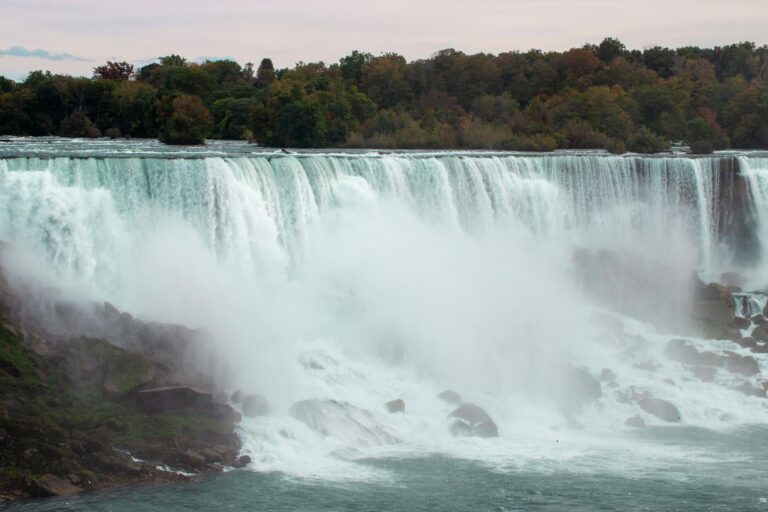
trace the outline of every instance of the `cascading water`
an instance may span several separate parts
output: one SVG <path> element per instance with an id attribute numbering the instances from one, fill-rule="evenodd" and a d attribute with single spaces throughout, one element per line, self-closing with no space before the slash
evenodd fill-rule
<path id="1" fill-rule="evenodd" d="M 687 425 L 718 429 L 768 420 L 768 408 L 758 398 L 733 390 L 745 380 L 721 371 L 707 382 L 687 378 L 679 365 L 663 357 L 671 334 L 645 323 L 608 312 L 588 301 L 571 275 L 574 248 L 603 248 L 660 260 L 680 274 L 695 269 L 707 281 L 736 268 L 760 286 L 763 250 L 753 255 L 749 229 L 756 218 L 760 248 L 768 245 L 768 160 L 748 155 L 718 155 L 707 158 L 618 156 L 597 153 L 534 155 L 499 153 L 254 153 L 217 147 L 185 153 L 162 151 L 152 144 L 54 143 L 52 148 L 19 144 L 0 158 L 0 239 L 19 247 L 28 269 L 46 269 L 55 283 L 146 318 L 205 328 L 212 333 L 228 385 L 268 395 L 277 410 L 270 418 L 245 419 L 240 431 L 254 468 L 329 479 L 390 479 L 388 471 L 353 462 L 364 457 L 390 457 L 439 452 L 503 467 L 536 464 L 553 471 L 566 461 L 574 471 L 601 465 L 621 472 L 620 454 L 633 450 L 635 465 L 653 474 L 659 459 L 670 465 L 704 453 L 649 444 L 614 432 L 629 415 L 644 414 L 626 395 L 641 389 L 674 402 Z M 557 368 L 564 361 L 592 369 L 611 368 L 620 378 L 615 392 L 608 387 L 596 403 L 578 412 L 578 422 L 565 417 Z M 455 388 L 487 409 L 499 425 L 500 440 L 453 439 L 444 421 L 450 409 L 434 397 L 445 388 Z M 356 430 L 338 423 L 322 436 L 287 414 L 292 403 L 308 398 L 332 399 L 355 408 L 339 414 L 355 420 Z M 389 415 L 381 405 L 395 397 L 406 400 L 408 415 Z M 697 347 L 741 351 L 732 342 L 693 340 Z M 576 422 L 587 427 L 583 431 L 562 428 Z"/>
<path id="2" fill-rule="evenodd" d="M 720 253 L 724 230 L 718 220 L 722 182 L 718 159 L 615 157 L 600 155 L 511 156 L 431 155 L 406 154 L 369 156 L 308 154 L 292 156 L 210 157 L 202 159 L 138 158 L 16 158 L 2 161 L 3 201 L 2 235 L 9 240 L 24 237 L 62 271 L 84 280 L 111 279 L 109 269 L 126 238 L 146 235 L 147 228 L 169 219 L 188 225 L 219 258 L 259 273 L 266 266 L 296 263 L 306 256 L 307 245 L 328 212 L 370 199 L 395 201 L 441 227 L 475 233 L 512 223 L 523 225 L 537 236 L 560 241 L 631 240 L 640 232 L 668 235 L 676 228 L 697 248 L 700 267 L 709 272 L 731 263 Z M 757 204 L 763 200 L 761 182 L 755 182 Z M 759 168 L 747 176 L 760 175 Z"/>

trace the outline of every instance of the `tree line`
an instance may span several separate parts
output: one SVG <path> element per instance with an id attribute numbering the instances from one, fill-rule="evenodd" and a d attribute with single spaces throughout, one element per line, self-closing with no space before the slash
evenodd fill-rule
<path id="1" fill-rule="evenodd" d="M 334 64 L 298 62 L 293 68 L 276 70 L 267 57 L 257 66 L 222 60 L 193 63 L 173 54 L 138 69 L 125 62 L 110 62 L 95 68 L 91 79 L 33 71 L 20 83 L 0 77 L 0 133 L 11 135 L 57 135 L 77 137 L 126 137 L 157 138 L 169 144 L 202 144 L 206 138 L 245 140 L 273 147 L 452 148 L 549 151 L 556 149 L 606 149 L 613 152 L 660 152 L 675 142 L 685 142 L 698 154 L 726 148 L 768 148 L 768 47 L 747 42 L 712 48 L 684 47 L 631 50 L 615 38 L 606 38 L 599 44 L 557 52 L 528 51 L 470 55 L 449 48 L 428 58 L 409 62 L 394 52 L 378 55 L 355 51 Z"/>

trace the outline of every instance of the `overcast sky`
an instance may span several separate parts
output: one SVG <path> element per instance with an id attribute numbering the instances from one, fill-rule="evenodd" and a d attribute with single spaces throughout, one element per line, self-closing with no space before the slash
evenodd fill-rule
<path id="1" fill-rule="evenodd" d="M 161 55 L 177 53 L 190 59 L 229 57 L 243 63 L 271 56 L 277 67 L 291 66 L 299 60 L 334 62 L 356 49 L 377 54 L 388 51 L 400 52 L 409 59 L 427 57 L 439 49 L 454 48 L 470 53 L 529 49 L 560 50 L 602 40 L 607 34 L 621 39 L 628 47 L 641 49 L 655 44 L 674 47 L 686 45 L 708 46 L 750 40 L 762 45 L 768 43 L 768 0 L 241 0 L 0 0 L 0 74 L 17 79 L 38 68 L 55 72 L 90 75 L 93 67 L 109 60 L 125 60 L 141 66 Z"/>

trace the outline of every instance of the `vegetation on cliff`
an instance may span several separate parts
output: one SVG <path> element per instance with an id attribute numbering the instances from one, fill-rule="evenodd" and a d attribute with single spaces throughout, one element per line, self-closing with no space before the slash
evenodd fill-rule
<path id="1" fill-rule="evenodd" d="M 561 52 L 532 51 L 468 55 L 452 49 L 440 51 L 430 58 L 408 62 L 401 55 L 354 52 L 334 64 L 298 62 L 292 69 L 275 70 L 270 59 L 263 59 L 257 69 L 228 60 L 191 63 L 174 54 L 135 71 L 127 62 L 110 62 L 94 69 L 94 78 L 76 78 L 35 71 L 20 83 L 0 78 L 0 134 L 39 135 L 158 137 L 170 144 L 199 144 L 204 138 L 241 139 L 279 147 L 465 148 L 535 150 L 606 148 L 613 151 L 657 152 L 668 148 L 670 141 L 686 141 L 697 153 L 726 148 L 768 148 L 768 46 L 758 47 L 748 42 L 712 48 L 684 47 L 629 50 L 617 39 L 608 38 L 598 44 Z"/>
<path id="2" fill-rule="evenodd" d="M 120 347 L 104 339 L 83 338 L 51 342 L 20 326 L 12 311 L 3 304 L 4 286 L 0 275 L 0 501 L 28 496 L 52 496 L 134 482 L 169 482 L 187 480 L 184 475 L 162 468 L 168 466 L 191 472 L 221 470 L 220 464 L 236 465 L 239 442 L 233 431 L 238 415 L 209 392 L 188 386 L 158 387 L 174 377 L 170 366 L 156 361 L 140 352 Z M 150 347 L 155 351 L 159 346 L 150 337 Z M 141 327 L 135 320 L 124 319 Z"/>

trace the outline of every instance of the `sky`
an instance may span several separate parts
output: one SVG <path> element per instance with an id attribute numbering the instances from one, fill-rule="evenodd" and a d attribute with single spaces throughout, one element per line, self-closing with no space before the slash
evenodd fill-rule
<path id="1" fill-rule="evenodd" d="M 124 60 L 141 67 L 162 55 L 177 53 L 191 60 L 233 58 L 242 64 L 270 57 L 277 67 L 289 67 L 300 61 L 335 62 L 355 49 L 373 53 L 398 52 L 410 60 L 428 57 L 440 49 L 453 48 L 469 53 L 535 49 L 562 50 L 600 41 L 606 36 L 619 37 L 628 47 L 640 49 L 651 46 L 714 46 L 747 40 L 768 45 L 768 0 L 214 0 L 0 0 L 0 74 L 18 80 L 34 69 L 89 76 L 93 68 L 110 60 Z"/>

